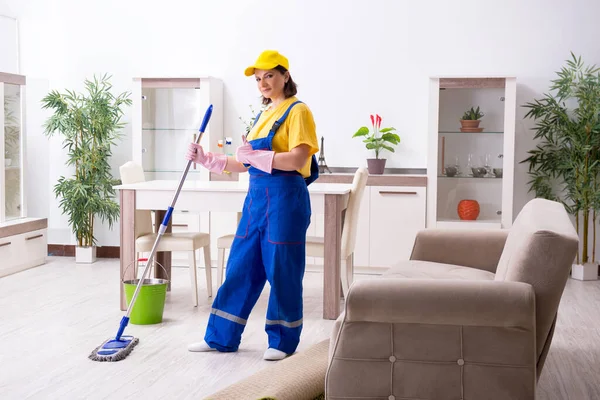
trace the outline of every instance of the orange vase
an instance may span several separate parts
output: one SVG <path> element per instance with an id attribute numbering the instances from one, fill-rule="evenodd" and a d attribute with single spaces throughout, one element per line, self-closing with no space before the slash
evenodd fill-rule
<path id="1" fill-rule="evenodd" d="M 480 208 L 479 203 L 475 200 L 467 199 L 459 201 L 457 209 L 458 215 L 461 220 L 476 220 L 480 212 Z"/>

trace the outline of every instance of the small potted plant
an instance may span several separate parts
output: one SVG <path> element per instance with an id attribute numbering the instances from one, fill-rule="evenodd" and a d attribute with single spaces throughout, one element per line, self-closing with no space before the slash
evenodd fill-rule
<path id="1" fill-rule="evenodd" d="M 386 160 L 387 159 L 379 157 L 382 150 L 387 150 L 391 152 L 395 152 L 394 147 L 400 143 L 400 137 L 394 132 L 396 128 L 390 127 L 384 128 L 380 128 L 382 119 L 379 115 L 370 115 L 372 126 L 372 131 L 370 131 L 368 127 L 364 126 L 358 129 L 357 133 L 354 133 L 353 138 L 358 137 L 362 137 L 367 149 L 375 151 L 375 158 L 371 158 L 367 159 L 368 169 L 370 174 L 383 174 L 385 168 Z"/>
<path id="2" fill-rule="evenodd" d="M 480 110 L 479 106 L 475 109 L 472 107 L 464 113 L 460 121 L 461 125 L 461 132 L 479 132 L 483 131 L 483 128 L 480 128 L 479 125 L 481 121 L 480 120 L 484 115 Z"/>

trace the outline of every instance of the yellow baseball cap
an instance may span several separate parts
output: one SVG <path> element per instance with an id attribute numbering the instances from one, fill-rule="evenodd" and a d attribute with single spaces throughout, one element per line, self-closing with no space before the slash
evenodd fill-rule
<path id="1" fill-rule="evenodd" d="M 259 56 L 254 64 L 245 69 L 245 75 L 249 76 L 253 75 L 255 69 L 262 69 L 267 70 L 272 69 L 280 65 L 289 71 L 289 64 L 288 59 L 277 51 L 273 50 L 264 50 Z"/>

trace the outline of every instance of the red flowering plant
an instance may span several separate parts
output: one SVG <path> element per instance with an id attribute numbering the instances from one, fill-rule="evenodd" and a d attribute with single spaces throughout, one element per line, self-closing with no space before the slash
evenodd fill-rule
<path id="1" fill-rule="evenodd" d="M 374 150 L 376 158 L 379 159 L 380 152 L 384 149 L 395 153 L 394 147 L 400 143 L 400 136 L 393 132 L 397 129 L 392 127 L 380 128 L 382 119 L 378 114 L 374 115 L 369 115 L 372 123 L 372 132 L 368 127 L 364 126 L 358 129 L 357 133 L 354 133 L 353 137 L 362 137 L 367 149 L 370 150 Z"/>

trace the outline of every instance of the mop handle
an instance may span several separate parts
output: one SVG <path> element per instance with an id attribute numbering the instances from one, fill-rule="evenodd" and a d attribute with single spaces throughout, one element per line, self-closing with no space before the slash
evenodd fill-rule
<path id="1" fill-rule="evenodd" d="M 166 230 L 172 214 L 175 205 L 193 160 L 188 160 L 188 161 L 180 179 L 177 189 L 170 205 L 159 228 L 158 234 L 149 256 L 141 278 L 138 283 L 127 310 L 125 317 L 122 319 L 120 328 L 115 340 L 119 340 L 129 320 L 129 317 L 138 295 L 149 268 L 152 264 L 158 245 L 162 236 Z M 200 128 L 198 137 L 195 143 L 198 144 L 203 136 L 212 113 L 213 105 L 210 104 L 205 114 Z"/>

